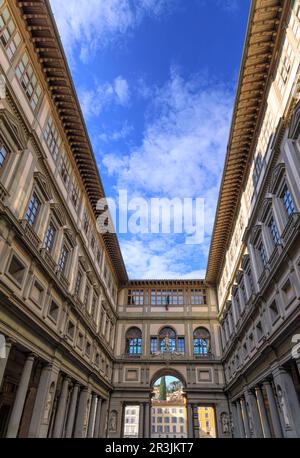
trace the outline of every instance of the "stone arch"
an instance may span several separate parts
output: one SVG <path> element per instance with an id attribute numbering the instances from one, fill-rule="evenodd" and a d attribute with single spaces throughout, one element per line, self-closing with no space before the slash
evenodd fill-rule
<path id="1" fill-rule="evenodd" d="M 176 369 L 167 366 L 160 369 L 155 373 L 150 382 L 151 388 L 153 388 L 156 381 L 160 378 L 164 376 L 172 376 L 178 379 L 182 384 L 185 389 L 187 385 L 185 378 L 181 372 Z"/>

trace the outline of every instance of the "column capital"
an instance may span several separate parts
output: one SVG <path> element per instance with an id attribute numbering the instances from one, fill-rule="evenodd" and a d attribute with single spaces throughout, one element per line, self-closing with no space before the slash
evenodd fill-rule
<path id="1" fill-rule="evenodd" d="M 27 354 L 26 355 L 26 360 L 30 360 L 35 361 L 33 360 L 38 359 L 38 355 L 32 352 Z"/>

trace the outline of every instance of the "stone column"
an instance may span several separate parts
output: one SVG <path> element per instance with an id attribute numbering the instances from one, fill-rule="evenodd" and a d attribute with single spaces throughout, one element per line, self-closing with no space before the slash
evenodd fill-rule
<path id="1" fill-rule="evenodd" d="M 199 438 L 200 436 L 200 429 L 198 413 L 198 406 L 195 404 L 192 405 L 193 416 L 194 434 L 194 438 Z"/>
<path id="2" fill-rule="evenodd" d="M 266 389 L 267 399 L 268 397 L 268 402 L 270 410 L 271 419 L 274 433 L 276 438 L 281 438 L 283 437 L 281 425 L 280 418 L 275 398 L 272 386 L 270 382 L 268 381 L 264 381 L 263 384 Z"/>
<path id="3" fill-rule="evenodd" d="M 231 402 L 230 404 L 230 408 L 232 420 L 233 428 L 233 437 L 236 438 L 241 438 L 240 427 L 238 420 L 237 407 L 235 402 Z"/>
<path id="4" fill-rule="evenodd" d="M 102 438 L 106 438 L 107 436 L 107 424 L 108 406 L 108 399 L 107 401 L 106 399 L 102 401 L 101 413 L 100 428 L 100 433 L 99 437 Z"/>
<path id="5" fill-rule="evenodd" d="M 245 392 L 245 396 L 246 402 L 249 407 L 249 415 L 252 421 L 252 429 L 251 426 L 250 425 L 250 430 L 253 429 L 253 434 L 255 438 L 262 438 L 263 434 L 260 417 L 257 404 L 256 398 L 254 394 L 251 390 L 246 390 Z"/>
<path id="6" fill-rule="evenodd" d="M 76 420 L 74 433 L 74 437 L 76 438 L 80 438 L 84 437 L 84 425 L 87 406 L 88 397 L 89 393 L 88 392 L 88 388 L 84 388 L 81 392 L 80 394 Z"/>
<path id="7" fill-rule="evenodd" d="M 63 426 L 66 413 L 66 409 L 68 396 L 68 391 L 70 380 L 68 377 L 65 377 L 63 381 L 62 388 L 58 404 L 56 415 L 52 437 L 55 438 L 61 438 L 62 436 Z"/>
<path id="8" fill-rule="evenodd" d="M 251 438 L 251 434 L 250 429 L 249 420 L 247 411 L 244 398 L 241 398 L 240 401 L 241 410 L 242 412 L 243 422 L 245 430 L 246 438 Z"/>
<path id="9" fill-rule="evenodd" d="M 67 438 L 71 438 L 72 436 L 74 425 L 76 409 L 77 402 L 80 385 L 77 382 L 74 386 L 72 393 L 69 411 L 66 426 L 66 432 L 65 437 Z"/>
<path id="10" fill-rule="evenodd" d="M 148 401 L 147 403 L 145 403 L 144 411 L 145 419 L 145 427 L 144 438 L 150 438 L 150 405 Z"/>
<path id="11" fill-rule="evenodd" d="M 242 413 L 240 401 L 238 400 L 236 403 L 237 416 L 238 426 L 240 436 L 238 437 L 244 438 L 246 437 L 244 425 Z"/>
<path id="12" fill-rule="evenodd" d="M 263 434 L 265 438 L 270 438 L 272 437 L 268 419 L 263 395 L 261 388 L 262 387 L 256 387 L 255 389 L 257 402 L 260 414 L 260 416 L 262 424 Z"/>
<path id="13" fill-rule="evenodd" d="M 94 437 L 95 422 L 97 407 L 98 398 L 96 394 L 93 394 L 92 399 L 88 426 L 87 437 L 90 438 Z"/>
<path id="14" fill-rule="evenodd" d="M 12 344 L 11 342 L 3 337 L 3 341 L 5 339 L 5 350 L 4 348 L 5 354 L 5 358 L 0 358 L 0 388 L 1 390 L 2 381 L 3 383 L 4 374 L 9 356 Z M 1 334 L 0 336 L 1 338 Z M 1 340 L 2 342 L 2 339 Z"/>
<path id="15" fill-rule="evenodd" d="M 22 415 L 27 392 L 31 375 L 32 369 L 34 362 L 34 355 L 30 354 L 26 359 L 21 378 L 19 384 L 11 415 L 10 416 L 7 432 L 7 438 L 16 438 L 18 433 L 20 422 Z"/>
<path id="16" fill-rule="evenodd" d="M 28 437 L 32 438 L 41 437 L 47 437 L 51 412 L 55 395 L 56 385 L 59 371 L 59 367 L 52 364 L 48 364 L 42 368 L 37 392 L 29 429 Z"/>
<path id="17" fill-rule="evenodd" d="M 187 406 L 187 420 L 188 434 L 188 438 L 194 438 L 194 428 L 193 415 L 193 411 L 192 404 L 188 403 Z"/>
<path id="18" fill-rule="evenodd" d="M 285 432 L 287 437 L 300 437 L 300 407 L 298 397 L 295 388 L 293 380 L 289 372 L 287 372 L 283 367 L 279 367 L 272 370 L 277 395 L 281 410 L 283 423 Z"/>
<path id="19" fill-rule="evenodd" d="M 140 403 L 139 416 L 139 427 L 138 436 L 139 438 L 143 438 L 144 436 L 144 404 L 142 403 Z"/>
<path id="20" fill-rule="evenodd" d="M 94 433 L 94 437 L 96 438 L 100 438 L 100 429 L 101 417 L 102 405 L 102 401 L 101 397 L 98 397 L 97 408 L 95 423 Z"/>

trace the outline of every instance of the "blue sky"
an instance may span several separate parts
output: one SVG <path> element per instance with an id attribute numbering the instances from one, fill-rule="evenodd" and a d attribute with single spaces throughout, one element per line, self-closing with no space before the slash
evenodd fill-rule
<path id="1" fill-rule="evenodd" d="M 128 189 L 129 196 L 152 197 L 200 197 L 205 199 L 205 239 L 200 245 L 186 245 L 184 234 L 120 234 L 119 239 L 123 255 L 130 278 L 204 278 L 220 182 L 228 138 L 232 111 L 247 22 L 250 0 L 67 0 L 50 0 L 67 56 L 84 115 L 107 196 L 115 197 L 119 189 Z"/>

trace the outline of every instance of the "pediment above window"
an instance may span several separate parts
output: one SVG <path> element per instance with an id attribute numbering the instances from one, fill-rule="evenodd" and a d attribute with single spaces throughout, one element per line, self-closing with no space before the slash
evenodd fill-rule
<path id="1" fill-rule="evenodd" d="M 254 243 L 256 242 L 258 237 L 260 236 L 261 232 L 261 225 L 257 225 L 252 228 L 252 230 L 250 239 L 250 243 L 252 244 L 256 244 Z"/>
<path id="2" fill-rule="evenodd" d="M 0 125 L 1 131 L 3 130 L 5 134 L 5 140 L 9 143 L 11 148 L 16 151 L 17 150 L 21 151 L 27 148 L 27 140 L 23 130 L 20 126 L 18 118 L 6 109 L 2 108 L 0 111 Z"/>
<path id="3" fill-rule="evenodd" d="M 46 178 L 41 172 L 37 171 L 35 172 L 34 173 L 34 179 L 38 186 L 40 191 L 43 195 L 46 201 L 50 201 L 53 198 L 51 189 L 49 184 Z"/>
<path id="4" fill-rule="evenodd" d="M 60 204 L 56 203 L 52 203 L 51 202 L 50 207 L 56 218 L 61 226 L 65 226 L 66 224 L 66 219 L 62 208 Z"/>
<path id="5" fill-rule="evenodd" d="M 269 192 L 272 194 L 276 194 L 276 191 L 281 181 L 281 180 L 285 173 L 285 164 L 283 163 L 279 163 L 274 169 L 271 178 L 271 182 L 269 188 Z"/>
<path id="6" fill-rule="evenodd" d="M 261 222 L 265 222 L 266 219 L 270 210 L 272 203 L 272 199 L 270 198 L 265 198 L 262 204 L 261 209 L 258 216 L 258 220 Z"/>
<path id="7" fill-rule="evenodd" d="M 291 120 L 288 136 L 289 138 L 293 140 L 297 140 L 299 138 L 300 132 L 300 101 L 299 101 L 296 106 L 293 113 Z"/>
<path id="8" fill-rule="evenodd" d="M 64 227 L 64 232 L 68 240 L 72 247 L 73 249 L 76 245 L 76 240 L 71 229 L 67 227 Z"/>
<path id="9" fill-rule="evenodd" d="M 249 254 L 245 254 L 247 255 L 244 255 L 242 259 L 241 266 L 242 270 L 246 270 L 247 266 L 248 266 L 250 261 L 250 257 Z"/>

